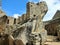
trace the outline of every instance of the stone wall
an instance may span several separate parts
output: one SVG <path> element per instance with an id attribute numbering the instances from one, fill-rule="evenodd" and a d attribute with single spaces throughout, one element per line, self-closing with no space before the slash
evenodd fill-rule
<path id="1" fill-rule="evenodd" d="M 7 24 L 9 24 L 7 26 L 10 25 L 12 29 L 11 29 L 11 32 L 12 34 L 9 35 L 13 35 L 14 39 L 21 39 L 24 44 L 26 44 L 28 42 L 29 39 L 29 36 L 30 34 L 34 34 L 35 35 L 36 32 L 38 34 L 38 37 L 39 39 L 36 40 L 41 41 L 39 40 L 40 39 L 39 34 L 41 35 L 42 42 L 45 42 L 44 40 L 46 40 L 46 36 L 47 34 L 46 33 L 48 32 L 45 32 L 45 30 L 43 26 L 42 18 L 43 19 L 44 15 L 47 13 L 47 10 L 48 10 L 46 3 L 45 2 L 33 3 L 33 2 L 29 2 L 29 3 L 27 3 L 27 11 L 26 14 L 24 14 L 20 17 L 17 19 L 12 17 L 8 17 L 8 19 L 7 19 Z M 19 26 L 18 25 L 14 25 L 14 24 L 21 24 Z M 35 31 L 33 33 L 32 30 L 34 30 L 35 29 Z M 7 30 L 10 30 L 7 28 Z M 15 26 L 16 28 L 14 29 Z M 37 45 L 37 43 L 35 43 Z M 10 31 L 8 32 L 9 33 Z M 22 26 L 22 25 L 24 25 Z M 16 44 L 18 44 L 16 43 Z M 11 26 L 12 25 L 12 26 Z M 20 27 L 21 26 L 21 27 Z M 46 35 L 45 35 L 46 34 Z M 44 35 L 45 35 L 45 36 Z M 35 37 L 36 38 L 36 37 Z M 18 42 L 18 41 L 17 41 Z M 40 42 L 39 42 L 40 43 Z"/>
<path id="2" fill-rule="evenodd" d="M 46 31 L 47 29 L 48 35 L 56 35 L 57 37 L 57 26 L 60 25 L 60 19 L 55 19 L 57 20 L 53 20 L 49 22 L 49 23 L 45 25 L 45 26 Z"/>
<path id="3" fill-rule="evenodd" d="M 58 31 L 57 30 L 58 36 L 59 41 L 60 39 L 60 23 L 57 27 L 57 29 Z"/>
<path id="4" fill-rule="evenodd" d="M 7 24 L 12 25 L 14 24 L 14 18 L 12 17 L 8 17 L 7 22 Z"/>
<path id="5" fill-rule="evenodd" d="M 6 25 L 7 17 L 5 13 L 1 10 L 0 11 L 0 34 L 2 31 L 3 33 Z"/>
<path id="6" fill-rule="evenodd" d="M 55 19 L 60 18 L 60 11 L 58 10 L 54 16 L 53 19 Z"/>
<path id="7" fill-rule="evenodd" d="M 43 2 L 36 3 L 30 2 L 27 3 L 27 12 L 28 18 L 32 18 L 34 15 L 38 16 L 39 14 L 42 19 L 44 15 L 47 11 L 48 9 L 48 8 L 46 4 L 47 3 L 43 1 Z"/>
<path id="8" fill-rule="evenodd" d="M 39 16 L 40 19 L 43 18 L 46 13 L 48 9 L 47 4 L 46 6 L 46 2 L 42 1 L 44 2 L 35 3 L 31 2 L 28 2 L 26 6 L 27 6 L 27 9 L 26 14 L 22 14 L 22 16 L 21 16 L 17 19 L 16 19 L 12 17 L 8 17 L 7 24 L 11 25 L 16 24 L 22 23 L 20 24 L 22 24 L 26 22 L 31 18 L 33 18 L 34 14 L 36 16 L 40 15 Z"/>
<path id="9" fill-rule="evenodd" d="M 8 17 L 7 22 L 6 24 L 11 25 L 18 24 L 20 20 L 18 18 Z"/>

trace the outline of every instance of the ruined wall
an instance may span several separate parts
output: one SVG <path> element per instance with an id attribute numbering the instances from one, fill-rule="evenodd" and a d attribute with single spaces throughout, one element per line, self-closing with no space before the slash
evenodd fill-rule
<path id="1" fill-rule="evenodd" d="M 12 25 L 17 24 L 19 23 L 19 19 L 17 18 L 12 17 L 8 17 L 7 22 L 8 25 Z"/>
<path id="2" fill-rule="evenodd" d="M 60 12 L 59 9 L 53 17 L 52 20 L 47 21 L 45 24 L 45 28 L 47 31 L 48 35 L 58 36 L 57 37 L 59 41 L 60 39 L 60 25 L 59 27 L 60 23 Z"/>
<path id="3" fill-rule="evenodd" d="M 45 22 L 48 24 L 45 24 L 45 28 L 48 32 L 48 34 L 53 35 L 57 35 L 57 26 L 60 25 L 60 12 L 59 9 L 53 17 L 52 20 Z"/>
<path id="4" fill-rule="evenodd" d="M 7 22 L 8 25 L 13 25 L 14 23 L 14 18 L 12 17 L 8 17 Z"/>
<path id="5" fill-rule="evenodd" d="M 19 24 L 20 20 L 19 22 L 19 18 L 15 18 L 16 20 L 16 24 Z"/>
<path id="6" fill-rule="evenodd" d="M 58 35 L 58 39 L 60 40 L 60 23 L 57 27 L 58 33 L 57 31 Z"/>
<path id="7" fill-rule="evenodd" d="M 22 16 L 21 16 L 17 19 L 16 19 L 12 17 L 8 17 L 7 24 L 11 25 L 16 24 L 22 24 L 28 21 L 28 19 L 29 21 L 31 17 L 32 19 L 34 15 L 37 16 L 41 19 L 42 18 L 43 20 L 43 18 L 46 13 L 48 9 L 46 4 L 47 3 L 43 1 L 43 2 L 36 3 L 30 2 L 27 3 L 27 9 L 26 14 L 22 14 Z M 38 15 L 39 15 L 40 16 L 38 16 Z"/>
<path id="8" fill-rule="evenodd" d="M 28 21 L 28 17 L 27 14 L 21 14 L 23 15 L 18 18 L 19 24 L 23 24 L 27 22 Z"/>
<path id="9" fill-rule="evenodd" d="M 20 25 L 22 22 L 22 17 L 20 17 L 18 18 Z"/>
<path id="10" fill-rule="evenodd" d="M 22 23 L 26 23 L 27 18 L 26 14 L 23 14 L 22 17 L 22 21 L 23 19 Z"/>
<path id="11" fill-rule="evenodd" d="M 57 19 L 60 18 L 60 12 L 59 9 L 53 17 L 53 19 Z"/>
<path id="12" fill-rule="evenodd" d="M 34 21 L 32 21 L 33 25 L 32 23 L 33 27 L 32 32 L 33 32 L 35 28 L 36 32 L 41 32 L 39 31 L 44 30 L 43 23 L 43 21 L 42 20 L 46 13 L 47 13 L 48 9 L 46 2 L 42 1 L 43 2 L 36 3 L 32 2 L 28 2 L 27 5 L 27 15 L 28 17 L 27 18 Z M 36 23 L 37 23 L 37 24 L 36 25 Z"/>
<path id="13" fill-rule="evenodd" d="M 26 14 L 23 14 L 21 17 L 18 18 L 18 19 L 16 19 L 12 17 L 8 17 L 8 19 L 7 19 L 7 24 L 8 24 L 7 26 L 10 25 L 10 27 L 12 27 L 11 31 L 10 29 L 8 29 L 8 27 L 7 27 L 7 30 L 10 30 L 8 33 L 10 32 L 15 34 L 11 34 L 14 35 L 13 37 L 16 39 L 16 38 L 21 39 L 25 45 L 28 41 L 29 40 L 29 35 L 33 33 L 31 33 L 33 28 L 36 30 L 35 33 L 37 33 L 39 38 L 40 38 L 39 36 L 39 33 L 42 37 L 41 37 L 42 38 L 42 41 L 46 42 L 44 41 L 46 38 L 45 37 L 46 37 L 47 34 L 45 35 L 45 33 L 47 33 L 47 32 L 45 32 L 45 30 L 43 26 L 43 23 L 42 20 L 44 16 L 47 13 L 47 10 L 48 10 L 47 6 L 45 2 L 33 3 L 33 2 L 29 2 L 29 3 L 27 3 L 27 11 Z M 13 24 L 18 24 L 18 23 L 22 25 L 17 26 Z M 18 29 L 18 27 L 20 28 L 19 26 L 22 26 L 22 29 Z M 36 21 L 35 23 L 34 21 Z M 32 23 L 30 24 L 30 23 Z M 11 25 L 13 25 L 11 26 Z M 21 32 L 21 31 L 23 31 Z M 42 34 L 42 33 L 44 33 Z M 17 36 L 15 37 L 15 36 Z M 22 26 L 23 25 L 23 26 Z M 34 26 L 33 25 L 34 25 Z M 35 27 L 36 26 L 36 27 Z M 16 28 L 15 27 L 16 27 Z M 34 27 L 35 27 L 35 28 Z M 15 28 L 15 29 L 14 28 Z M 13 30 L 13 31 L 12 31 Z M 37 30 L 38 30 L 38 31 Z M 16 34 L 16 35 L 15 35 Z M 35 35 L 35 34 L 34 35 Z M 45 35 L 45 36 L 44 36 Z M 44 39 L 45 38 L 45 39 Z M 40 42 L 39 43 L 40 43 Z"/>
<path id="14" fill-rule="evenodd" d="M 30 2 L 27 3 L 27 12 L 28 18 L 32 18 L 35 14 L 36 16 L 40 15 L 40 18 L 43 18 L 44 14 L 47 12 L 48 8 L 46 4 L 47 3 L 43 1 L 43 2 L 36 3 Z"/>
<path id="15" fill-rule="evenodd" d="M 49 23 L 45 25 L 45 29 L 47 30 L 48 35 L 53 35 L 57 36 L 57 26 L 60 25 L 60 19 L 55 19 L 57 20 L 53 20 L 49 22 Z"/>
<path id="16" fill-rule="evenodd" d="M 48 35 L 57 35 L 57 30 L 56 26 L 59 25 L 57 23 L 54 23 L 46 25 L 46 29 L 48 33 Z"/>
<path id="17" fill-rule="evenodd" d="M 6 25 L 7 17 L 5 13 L 1 10 L 0 11 L 0 32 L 4 32 L 5 27 Z"/>
<path id="18" fill-rule="evenodd" d="M 26 22 L 27 18 L 26 14 L 21 14 L 23 15 L 18 18 L 19 23 L 18 21 L 19 24 L 23 24 L 27 22 L 27 20 Z"/>
<path id="19" fill-rule="evenodd" d="M 0 9 L 0 17 L 1 17 L 5 15 L 6 15 L 5 12 Z"/>

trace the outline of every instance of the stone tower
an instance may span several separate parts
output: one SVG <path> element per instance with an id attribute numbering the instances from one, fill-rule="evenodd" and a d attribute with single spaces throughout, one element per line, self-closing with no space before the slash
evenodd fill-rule
<path id="1" fill-rule="evenodd" d="M 48 8 L 46 2 L 42 1 L 44 2 L 32 3 L 34 2 L 28 2 L 27 5 L 27 13 L 28 17 L 32 18 L 34 15 L 38 16 L 39 15 L 41 19 L 42 19 L 47 12 Z"/>
<path id="2" fill-rule="evenodd" d="M 34 40 L 33 41 L 33 45 L 41 45 L 39 44 L 43 45 L 46 40 L 47 35 L 47 31 L 44 29 L 43 22 L 42 20 L 46 13 L 47 13 L 48 9 L 46 2 L 42 1 L 42 2 L 35 3 L 31 2 L 28 2 L 27 5 L 27 14 L 28 18 L 29 18 L 34 21 L 30 21 L 32 22 L 32 29 L 30 37 L 30 42 L 32 38 L 33 39 L 32 37 L 33 37 L 37 40 Z M 37 39 L 35 38 L 34 36 L 35 36 L 39 38 Z M 37 35 L 38 36 L 36 36 L 36 35 Z M 40 36 L 39 37 L 39 35 L 40 35 Z M 40 39 L 42 40 L 39 40 Z M 39 43 L 39 41 L 40 41 L 40 42 Z M 34 42 L 35 42 L 35 43 L 34 44 Z"/>
<path id="3" fill-rule="evenodd" d="M 28 18 L 30 18 L 31 19 L 35 17 L 35 19 L 34 20 L 37 20 L 33 22 L 33 26 L 35 25 L 36 26 L 35 28 L 36 28 L 35 30 L 37 31 L 38 30 L 40 29 L 40 30 L 43 30 L 43 22 L 42 22 L 43 17 L 44 17 L 48 10 L 48 8 L 46 2 L 42 1 L 43 2 L 33 3 L 33 2 L 29 2 L 27 3 L 27 16 L 28 16 Z M 33 28 L 32 30 L 34 30 Z M 33 27 L 34 28 L 34 27 Z M 39 28 L 38 28 L 39 27 Z M 39 32 L 39 31 L 38 32 Z"/>

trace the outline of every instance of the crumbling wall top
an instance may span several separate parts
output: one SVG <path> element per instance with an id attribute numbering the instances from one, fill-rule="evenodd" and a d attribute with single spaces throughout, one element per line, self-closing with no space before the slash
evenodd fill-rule
<path id="1" fill-rule="evenodd" d="M 0 17 L 5 16 L 6 16 L 6 13 L 2 10 L 0 10 Z"/>

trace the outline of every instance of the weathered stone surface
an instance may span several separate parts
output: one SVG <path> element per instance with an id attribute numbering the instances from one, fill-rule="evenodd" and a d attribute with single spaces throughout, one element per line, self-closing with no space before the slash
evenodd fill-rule
<path id="1" fill-rule="evenodd" d="M 0 17 L 6 16 L 5 12 L 0 9 Z"/>
<path id="2" fill-rule="evenodd" d="M 3 32 L 5 28 L 6 24 L 7 18 L 6 14 L 1 10 L 0 11 L 0 32 Z"/>
<path id="3" fill-rule="evenodd" d="M 45 31 L 42 20 L 45 14 L 47 13 L 48 8 L 46 4 L 46 2 L 43 1 L 43 2 L 37 3 L 35 4 L 35 3 L 29 2 L 29 3 L 27 3 L 27 11 L 26 14 L 24 14 L 22 16 L 17 19 L 12 17 L 8 17 L 8 19 L 7 19 L 7 25 L 6 26 L 5 32 L 3 33 L 8 34 L 9 36 L 8 38 L 9 39 L 9 45 L 26 45 L 28 43 L 31 45 L 33 44 L 33 45 L 40 45 L 41 44 L 43 45 L 46 40 L 46 35 L 47 35 L 47 32 Z M 30 36 L 32 38 L 32 40 L 30 40 Z M 32 41 L 32 44 L 31 44 L 31 41 Z M 17 39 L 19 39 L 18 41 Z M 10 36 L 10 35 L 12 35 Z M 19 24 L 18 24 L 19 23 Z M 32 36 L 33 35 L 33 36 Z M 12 36 L 12 37 L 11 36 Z M 36 36 L 36 37 L 35 37 Z M 34 37 L 34 38 L 33 37 Z M 33 40 L 33 41 L 32 41 Z"/>
<path id="4" fill-rule="evenodd" d="M 20 40 L 16 39 L 15 41 L 14 39 L 15 45 L 24 45 L 22 41 L 23 40 Z"/>
<path id="5" fill-rule="evenodd" d="M 58 38 L 60 41 L 60 25 L 57 26 L 57 28 Z"/>
<path id="6" fill-rule="evenodd" d="M 46 25 L 45 26 L 46 31 L 47 30 L 48 35 L 53 35 L 57 36 L 57 26 L 60 25 L 60 18 L 59 18 L 57 19 L 56 19 L 48 21 Z"/>
<path id="7" fill-rule="evenodd" d="M 2 34 L 4 35 L 0 35 L 0 45 L 9 45 L 8 35 Z"/>
<path id="8" fill-rule="evenodd" d="M 14 45 L 14 40 L 13 36 L 10 35 L 8 38 L 9 40 L 9 45 Z"/>
<path id="9" fill-rule="evenodd" d="M 39 14 L 41 18 L 40 19 L 43 17 L 44 17 L 45 13 L 47 12 L 48 8 L 46 4 L 47 3 L 43 1 L 41 2 L 40 2 L 36 4 L 32 2 L 27 3 L 27 12 L 28 18 L 30 17 L 31 19 L 34 15 L 38 16 Z M 43 15 L 42 16 L 42 14 L 43 14 Z"/>
<path id="10" fill-rule="evenodd" d="M 58 10 L 55 14 L 53 18 L 53 19 L 57 19 L 60 18 L 60 11 Z"/>
<path id="11" fill-rule="evenodd" d="M 59 9 L 53 17 L 52 20 L 46 21 L 45 24 L 45 29 L 47 30 L 47 34 L 50 35 L 57 36 L 55 38 L 57 37 L 60 41 L 60 30 L 59 32 L 60 25 L 59 27 L 60 23 L 60 12 Z M 53 41 L 58 40 L 56 39 Z"/>

